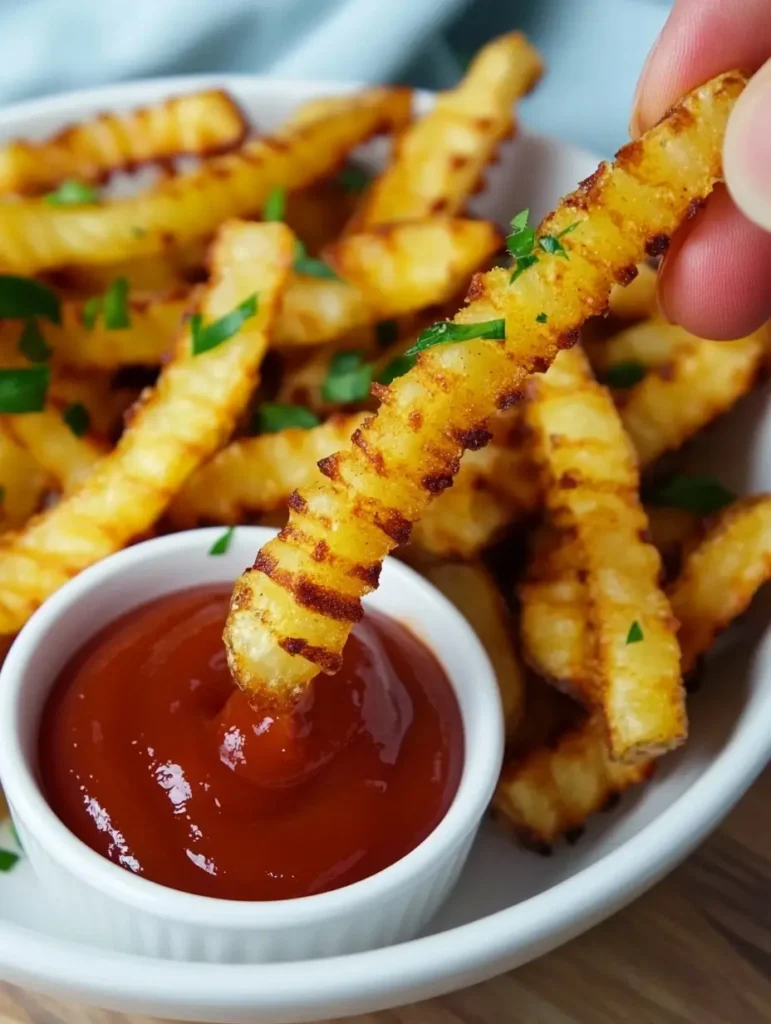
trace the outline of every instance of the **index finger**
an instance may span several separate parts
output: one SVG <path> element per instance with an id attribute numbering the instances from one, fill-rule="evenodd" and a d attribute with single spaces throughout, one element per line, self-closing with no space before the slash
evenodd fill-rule
<path id="1" fill-rule="evenodd" d="M 732 3 L 721 0 L 676 0 L 674 7 L 650 55 L 639 80 L 630 127 L 631 135 L 636 136 L 650 127 L 685 93 L 720 73 L 735 67 L 754 72 L 767 60 L 771 51 L 771 20 L 768 0 L 742 0 Z"/>

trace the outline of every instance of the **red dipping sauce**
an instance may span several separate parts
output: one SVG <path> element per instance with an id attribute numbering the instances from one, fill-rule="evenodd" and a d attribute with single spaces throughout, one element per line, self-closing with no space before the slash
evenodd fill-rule
<path id="1" fill-rule="evenodd" d="M 278 900 L 328 891 L 368 877 L 403 857 L 432 832 L 447 811 L 459 784 L 463 759 L 462 723 L 457 701 L 444 671 L 432 653 L 400 623 L 370 611 L 353 631 L 338 675 L 318 678 L 292 713 L 277 718 L 255 711 L 231 681 L 221 637 L 232 588 L 219 586 L 187 590 L 144 605 L 117 620 L 87 643 L 62 671 L 45 708 L 40 735 L 40 761 L 44 792 L 61 821 L 91 848 L 130 871 L 168 887 L 212 897 L 239 900 Z"/>

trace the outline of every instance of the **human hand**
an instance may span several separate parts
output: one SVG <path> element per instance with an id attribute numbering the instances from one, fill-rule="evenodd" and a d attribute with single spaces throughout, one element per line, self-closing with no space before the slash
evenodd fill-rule
<path id="1" fill-rule="evenodd" d="M 665 316 L 699 336 L 727 340 L 749 334 L 771 317 L 771 0 L 677 0 L 643 70 L 636 93 L 630 131 L 634 137 L 654 124 L 680 95 L 717 74 L 736 67 L 756 73 L 730 116 L 724 148 L 724 168 L 727 187 L 718 187 L 705 209 L 675 235 L 661 269 L 658 299 Z"/>

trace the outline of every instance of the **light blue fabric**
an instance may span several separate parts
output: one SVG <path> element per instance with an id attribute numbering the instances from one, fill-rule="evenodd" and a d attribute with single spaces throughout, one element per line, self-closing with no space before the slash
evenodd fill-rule
<path id="1" fill-rule="evenodd" d="M 667 0 L 0 0 L 0 102 L 109 82 L 157 75 L 219 71 L 260 72 L 296 77 L 384 81 L 397 78 L 435 89 L 455 83 L 467 58 L 491 35 L 516 27 L 523 28 L 544 53 L 550 73 L 523 109 L 523 120 L 536 130 L 606 153 L 623 143 L 634 84 L 645 54 L 666 17 Z"/>

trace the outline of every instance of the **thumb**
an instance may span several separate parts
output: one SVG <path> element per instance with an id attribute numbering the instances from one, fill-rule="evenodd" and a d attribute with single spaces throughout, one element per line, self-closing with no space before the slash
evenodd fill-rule
<path id="1" fill-rule="evenodd" d="M 728 122 L 723 153 L 723 161 L 726 184 L 735 202 L 747 218 L 766 230 L 771 231 L 771 59 L 756 73 L 737 102 Z"/>

